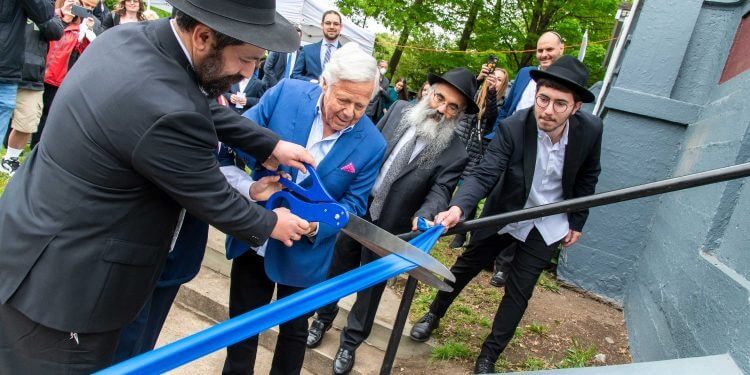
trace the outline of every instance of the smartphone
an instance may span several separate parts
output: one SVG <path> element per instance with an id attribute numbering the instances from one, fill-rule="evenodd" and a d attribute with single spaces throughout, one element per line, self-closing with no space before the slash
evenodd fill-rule
<path id="1" fill-rule="evenodd" d="M 496 56 L 492 55 L 490 55 L 489 57 L 488 55 L 487 61 L 486 63 L 490 72 L 494 71 L 497 61 L 498 63 L 498 59 Z"/>
<path id="2" fill-rule="evenodd" d="M 92 11 L 88 9 L 78 5 L 73 4 L 75 5 L 72 5 L 72 14 L 81 18 L 95 17 L 94 16 L 92 12 Z"/>

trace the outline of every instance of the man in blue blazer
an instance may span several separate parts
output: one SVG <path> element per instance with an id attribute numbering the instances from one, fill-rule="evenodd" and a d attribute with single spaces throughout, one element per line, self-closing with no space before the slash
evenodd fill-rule
<path id="1" fill-rule="evenodd" d="M 324 13 L 321 23 L 324 37 L 320 42 L 307 45 L 302 48 L 297 57 L 292 73 L 291 78 L 308 81 L 319 80 L 321 74 L 332 53 L 339 49 L 343 45 L 339 42 L 339 38 L 343 25 L 341 14 L 334 10 L 329 10 Z"/>
<path id="2" fill-rule="evenodd" d="M 352 214 L 362 216 L 367 208 L 367 200 L 381 164 L 386 146 L 384 138 L 364 113 L 367 105 L 376 90 L 376 65 L 373 58 L 353 43 L 344 46 L 335 52 L 321 75 L 321 86 L 298 80 L 282 80 L 265 94 L 257 105 L 243 115 L 274 131 L 283 139 L 306 147 L 315 159 L 319 176 L 329 193 Z M 277 298 L 283 298 L 304 288 L 325 280 L 332 257 L 337 230 L 325 224 L 311 223 L 311 232 L 288 246 L 279 241 L 270 241 L 256 249 L 231 236 L 227 241 L 227 256 L 233 259 L 230 294 L 230 316 L 233 317 L 269 303 L 277 286 Z M 307 333 L 307 316 L 301 316 L 281 325 L 273 361 L 271 373 L 290 374 L 300 372 L 304 358 Z M 227 348 L 227 357 L 224 368 L 224 374 L 252 373 L 257 347 L 257 336 Z M 306 175 L 287 169 L 292 180 L 304 186 L 310 183 Z M 244 154 L 238 154 L 255 170 L 262 169 L 256 161 Z"/>

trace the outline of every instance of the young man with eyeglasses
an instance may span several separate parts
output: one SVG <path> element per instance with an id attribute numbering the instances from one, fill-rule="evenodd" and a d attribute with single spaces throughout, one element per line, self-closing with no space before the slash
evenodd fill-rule
<path id="1" fill-rule="evenodd" d="M 531 73 L 537 85 L 534 107 L 520 111 L 502 122 L 497 135 L 490 144 L 485 156 L 476 169 L 467 177 L 449 205 L 449 209 L 436 215 L 434 221 L 450 228 L 456 225 L 482 198 L 487 197 L 482 217 L 548 204 L 593 194 L 600 171 L 600 152 L 603 125 L 600 119 L 588 113 L 580 111 L 582 102 L 592 102 L 595 96 L 585 88 L 589 73 L 584 65 L 571 56 L 563 56 L 545 71 L 538 70 Z M 475 373 L 494 373 L 494 364 L 511 339 L 527 307 L 537 280 L 559 245 L 571 246 L 579 239 L 588 214 L 587 210 L 511 223 L 501 228 L 492 228 L 475 231 L 466 250 L 456 261 L 450 271 L 456 276 L 453 292 L 439 292 L 429 310 L 413 328 L 410 335 L 413 340 L 427 341 L 452 302 L 470 281 L 507 246 L 515 244 L 517 249 L 510 267 L 504 295 L 494 319 L 492 331 L 485 340 L 475 366 Z"/>

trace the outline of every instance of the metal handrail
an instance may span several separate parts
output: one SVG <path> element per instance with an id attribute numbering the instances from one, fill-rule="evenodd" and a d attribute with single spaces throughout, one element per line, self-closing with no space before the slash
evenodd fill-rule
<path id="1" fill-rule="evenodd" d="M 549 204 L 485 217 L 460 223 L 446 232 L 443 236 L 465 233 L 473 230 L 493 228 L 501 229 L 505 224 L 562 213 L 569 213 L 595 207 L 652 196 L 750 176 L 750 162 L 737 165 L 706 171 L 635 186 Z M 380 373 L 382 375 L 390 374 L 417 284 L 415 279 L 409 276 L 404 292 L 385 354 Z M 403 239 L 409 239 L 417 234 L 411 232 L 398 235 Z"/>

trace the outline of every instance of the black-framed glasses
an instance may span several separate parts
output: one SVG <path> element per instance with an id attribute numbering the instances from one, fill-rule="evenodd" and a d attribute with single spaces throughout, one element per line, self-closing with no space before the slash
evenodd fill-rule
<path id="1" fill-rule="evenodd" d="M 544 95 L 538 95 L 536 98 L 536 105 L 545 110 L 550 104 L 552 102 L 554 112 L 558 113 L 562 113 L 566 112 L 570 105 L 570 104 L 564 101 L 553 101 L 548 97 Z"/>
<path id="2" fill-rule="evenodd" d="M 433 91 L 432 95 L 432 99 L 435 104 L 439 106 L 446 104 L 446 112 L 452 115 L 455 115 L 461 111 L 461 108 L 457 104 L 453 103 L 446 103 L 446 98 L 440 93 Z"/>

